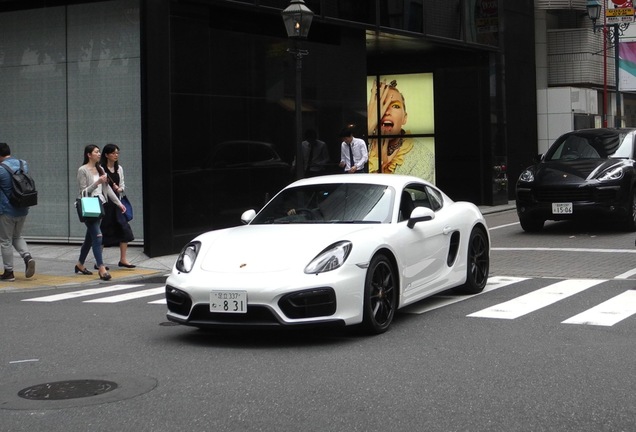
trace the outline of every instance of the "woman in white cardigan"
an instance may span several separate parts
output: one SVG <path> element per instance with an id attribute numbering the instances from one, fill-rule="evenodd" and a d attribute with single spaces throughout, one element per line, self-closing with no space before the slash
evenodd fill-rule
<path id="1" fill-rule="evenodd" d="M 107 175 L 99 164 L 101 156 L 101 152 L 98 146 L 91 144 L 85 147 L 83 165 L 79 167 L 77 177 L 79 188 L 80 196 L 87 196 L 98 197 L 102 203 L 106 203 L 106 194 L 110 200 L 118 205 L 122 212 L 125 212 L 125 206 L 120 201 L 107 182 Z M 85 218 L 85 224 L 87 228 L 85 239 L 81 247 L 79 259 L 74 271 L 86 275 L 90 275 L 93 273 L 87 269 L 84 264 L 90 249 L 92 248 L 99 274 L 100 279 L 105 280 L 110 280 L 111 276 L 106 269 L 103 261 L 102 250 L 102 234 L 100 228 L 100 224 L 101 218 Z"/>

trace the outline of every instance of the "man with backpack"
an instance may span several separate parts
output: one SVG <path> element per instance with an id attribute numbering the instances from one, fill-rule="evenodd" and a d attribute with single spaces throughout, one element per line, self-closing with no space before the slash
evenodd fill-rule
<path id="1" fill-rule="evenodd" d="M 25 262 L 25 278 L 31 278 L 35 272 L 35 262 L 30 253 L 26 242 L 22 236 L 22 229 L 29 210 L 27 206 L 23 206 L 10 198 L 14 196 L 14 188 L 15 174 L 20 173 L 20 169 L 27 173 L 28 169 L 27 162 L 11 157 L 10 147 L 5 143 L 0 143 L 0 198 L 0 250 L 4 267 L 4 272 L 0 277 L 0 281 L 15 281 L 13 265 L 13 246 Z"/>

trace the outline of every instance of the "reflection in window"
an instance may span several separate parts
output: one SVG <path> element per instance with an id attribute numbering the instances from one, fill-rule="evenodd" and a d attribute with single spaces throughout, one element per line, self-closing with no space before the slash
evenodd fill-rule
<path id="1" fill-rule="evenodd" d="M 424 10 L 422 0 L 380 0 L 380 25 L 387 27 L 421 33 L 423 32 Z"/>
<path id="2" fill-rule="evenodd" d="M 285 190 L 277 195 L 257 216 L 251 224 L 289 223 L 349 223 L 354 222 L 377 223 L 386 223 L 390 222 L 393 196 L 391 189 L 383 185 L 349 184 L 338 183 L 334 184 L 303 186 Z"/>
<path id="3" fill-rule="evenodd" d="M 339 0 L 337 3 L 337 18 L 345 20 L 371 24 L 376 24 L 375 1 L 363 0 Z"/>

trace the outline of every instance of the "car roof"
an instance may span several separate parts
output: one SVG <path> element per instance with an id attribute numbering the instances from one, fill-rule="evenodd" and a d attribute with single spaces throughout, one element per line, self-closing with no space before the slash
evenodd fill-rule
<path id="1" fill-rule="evenodd" d="M 584 129 L 575 130 L 568 132 L 562 135 L 578 135 L 595 136 L 612 135 L 621 134 L 625 134 L 636 131 L 636 128 L 590 128 Z"/>
<path id="2" fill-rule="evenodd" d="M 289 185 L 289 187 L 308 185 L 330 184 L 337 183 L 362 184 L 373 184 L 389 186 L 393 187 L 398 190 L 411 183 L 415 183 L 426 184 L 435 187 L 434 185 L 418 177 L 393 174 L 364 173 L 362 174 L 339 174 L 320 176 L 298 180 Z"/>

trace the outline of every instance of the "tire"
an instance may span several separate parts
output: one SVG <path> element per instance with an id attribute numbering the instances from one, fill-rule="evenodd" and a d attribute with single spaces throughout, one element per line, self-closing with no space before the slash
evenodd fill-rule
<path id="1" fill-rule="evenodd" d="M 631 232 L 636 231 L 636 188 L 633 188 L 631 192 L 630 191 L 631 198 L 628 204 L 628 214 L 625 220 L 624 227 L 626 232 Z"/>
<path id="2" fill-rule="evenodd" d="M 471 233 L 468 243 L 467 260 L 467 276 L 465 284 L 457 288 L 457 291 L 462 294 L 476 294 L 482 291 L 486 285 L 489 273 L 489 250 L 488 237 L 481 228 L 474 228 Z"/>
<path id="3" fill-rule="evenodd" d="M 372 259 L 366 274 L 364 290 L 363 317 L 362 327 L 367 334 L 380 334 L 386 332 L 394 318 L 397 307 L 398 291 L 398 285 L 393 265 L 387 257 L 382 254 L 378 254 Z"/>
<path id="4" fill-rule="evenodd" d="M 545 221 L 541 219 L 536 219 L 529 217 L 525 216 L 525 217 L 520 216 L 519 218 L 522 229 L 527 232 L 537 232 L 542 230 Z"/>

